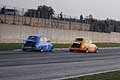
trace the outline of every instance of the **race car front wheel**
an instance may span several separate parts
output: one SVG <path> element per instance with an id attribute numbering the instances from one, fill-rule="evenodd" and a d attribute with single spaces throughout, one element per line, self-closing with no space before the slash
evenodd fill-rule
<path id="1" fill-rule="evenodd" d="M 97 48 L 95 53 L 98 53 L 98 48 Z"/>
<path id="2" fill-rule="evenodd" d="M 72 52 L 74 51 L 70 49 L 69 51 Z"/>

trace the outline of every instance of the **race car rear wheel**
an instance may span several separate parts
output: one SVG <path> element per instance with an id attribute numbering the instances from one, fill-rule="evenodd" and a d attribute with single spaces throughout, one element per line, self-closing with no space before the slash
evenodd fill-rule
<path id="1" fill-rule="evenodd" d="M 23 49 L 21 50 L 26 51 L 28 50 L 23 48 Z"/>
<path id="2" fill-rule="evenodd" d="M 41 48 L 40 52 L 44 52 L 43 48 L 42 50 Z"/>
<path id="3" fill-rule="evenodd" d="M 89 53 L 89 51 L 90 50 L 86 49 L 86 53 Z"/>
<path id="4" fill-rule="evenodd" d="M 40 50 L 40 52 L 44 52 L 43 46 Z"/>

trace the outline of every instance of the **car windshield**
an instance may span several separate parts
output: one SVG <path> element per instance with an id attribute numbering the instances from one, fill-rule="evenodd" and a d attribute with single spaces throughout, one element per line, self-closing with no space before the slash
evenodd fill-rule
<path id="1" fill-rule="evenodd" d="M 26 41 L 25 45 L 23 46 L 28 47 L 35 47 L 35 42 L 30 41 Z"/>
<path id="2" fill-rule="evenodd" d="M 39 38 L 36 36 L 30 36 L 29 35 L 28 40 L 37 40 Z"/>
<path id="3" fill-rule="evenodd" d="M 72 46 L 74 48 L 80 48 L 81 44 L 75 43 L 73 43 Z"/>
<path id="4" fill-rule="evenodd" d="M 29 36 L 28 39 L 33 39 L 37 38 L 37 36 Z"/>

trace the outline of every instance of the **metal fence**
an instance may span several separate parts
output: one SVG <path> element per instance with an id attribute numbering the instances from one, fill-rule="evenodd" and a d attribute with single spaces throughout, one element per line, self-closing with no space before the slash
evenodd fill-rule
<path id="1" fill-rule="evenodd" d="M 21 8 L 9 6 L 6 6 L 0 5 L 0 10 L 4 7 L 7 9 L 9 9 L 14 10 L 14 11 L 13 11 L 12 10 L 10 14 L 10 11 L 8 11 L 6 13 L 6 15 L 14 15 L 14 14 L 12 14 L 12 12 L 14 13 L 15 10 L 17 11 L 17 14 L 16 15 L 23 16 L 26 15 L 24 14 L 30 10 L 32 10 L 35 12 L 30 13 L 30 15 L 31 17 L 36 18 L 36 15 L 32 16 L 31 14 L 34 13 L 32 14 L 36 14 L 36 11 L 33 10 L 38 10 L 36 9 L 31 9 Z M 66 21 L 79 22 L 81 21 L 78 19 L 81 19 L 77 16 L 73 16 L 67 15 L 63 13 L 62 16 L 63 19 L 61 20 Z M 58 14 L 55 13 L 52 18 L 53 19 L 60 20 L 60 13 Z M 37 17 L 39 17 L 39 14 L 41 13 L 37 14 Z M 43 19 L 43 16 L 42 17 Z"/>
<path id="2" fill-rule="evenodd" d="M 87 24 L 82 24 L 78 18 L 76 17 L 65 15 L 63 14 L 62 20 L 60 17 L 60 14 L 54 14 L 52 17 L 48 18 L 43 18 L 39 17 L 39 13 L 36 18 L 36 14 L 35 10 L 33 14 L 35 14 L 34 16 L 30 15 L 32 16 L 25 16 L 25 13 L 29 10 L 24 8 L 19 8 L 7 6 L 5 6 L 6 9 L 10 9 L 7 11 L 5 12 L 7 13 L 1 14 L 0 15 L 0 22 L 3 23 L 11 24 L 20 25 L 26 25 L 40 27 L 46 27 L 53 28 L 66 29 L 79 30 L 88 31 L 89 29 L 89 25 Z M 0 7 L 2 11 L 2 9 L 4 7 Z"/>

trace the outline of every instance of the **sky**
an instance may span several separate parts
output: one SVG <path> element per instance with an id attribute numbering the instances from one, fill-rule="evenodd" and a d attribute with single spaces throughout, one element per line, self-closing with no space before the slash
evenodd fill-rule
<path id="1" fill-rule="evenodd" d="M 82 14 L 85 17 L 91 14 L 92 14 L 94 18 L 101 19 L 107 19 L 107 18 L 111 19 L 120 20 L 120 9 L 119 11 L 120 5 L 120 0 L 0 0 L 0 4 L 1 6 L 4 5 L 14 6 L 16 7 L 29 9 L 27 8 L 37 8 L 38 5 L 46 5 L 50 6 L 54 9 L 56 14 L 60 13 L 61 12 L 66 15 L 74 16 L 75 17 L 80 18 L 78 17 Z"/>

